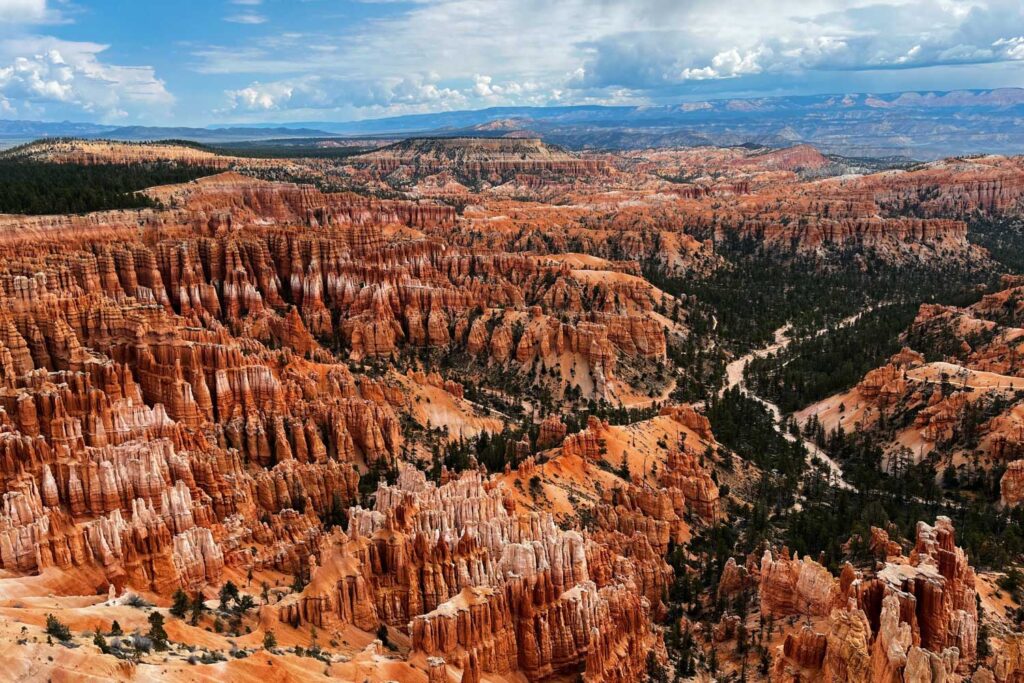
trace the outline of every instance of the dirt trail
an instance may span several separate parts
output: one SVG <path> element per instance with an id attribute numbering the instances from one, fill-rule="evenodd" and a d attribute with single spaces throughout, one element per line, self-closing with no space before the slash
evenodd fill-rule
<path id="1" fill-rule="evenodd" d="M 788 324 L 775 330 L 772 342 L 765 346 L 754 350 L 728 364 L 726 368 L 727 383 L 720 394 L 731 388 L 736 387 L 744 394 L 758 401 L 769 410 L 775 421 L 775 429 L 789 441 L 796 442 L 798 438 L 782 427 L 782 411 L 777 405 L 753 393 L 745 382 L 744 371 L 747 364 L 756 358 L 762 358 L 785 349 L 792 343 L 793 339 L 790 335 L 792 325 Z M 829 469 L 835 484 L 843 489 L 854 489 L 845 479 L 841 466 L 813 442 L 800 438 L 807 451 L 809 463 L 816 459 L 822 461 Z M 853 324 L 863 315 L 873 310 L 878 306 L 871 306 L 838 322 L 838 327 L 844 327 Z M 813 336 L 819 336 L 828 332 L 830 328 L 823 328 L 814 332 Z"/>

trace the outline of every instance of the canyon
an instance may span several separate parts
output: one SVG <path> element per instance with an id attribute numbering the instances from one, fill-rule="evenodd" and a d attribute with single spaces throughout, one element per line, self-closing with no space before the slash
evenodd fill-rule
<path id="1" fill-rule="evenodd" d="M 988 251 L 967 238 L 974 215 L 1010 215 L 1024 208 L 1024 159 L 991 155 L 863 174 L 811 147 L 661 149 L 615 153 L 575 153 L 532 137 L 408 139 L 354 155 L 255 159 L 173 144 L 59 141 L 16 149 L 7 158 L 72 166 L 176 164 L 210 169 L 195 181 L 140 189 L 151 206 L 80 214 L 0 216 L 0 668 L 23 680 L 339 680 L 435 683 L 583 680 L 592 683 L 679 678 L 737 676 L 776 681 L 1024 681 L 1024 637 L 994 595 L 995 574 L 974 566 L 947 515 L 918 520 L 911 536 L 872 524 L 868 537 L 843 539 L 871 554 L 835 563 L 800 555 L 766 533 L 749 553 L 735 555 L 720 534 L 751 532 L 771 468 L 746 457 L 714 410 L 730 388 L 743 388 L 744 355 L 726 356 L 693 295 L 668 289 L 672 278 L 701 277 L 731 267 L 722 244 L 735 236 L 779 257 L 845 253 L 895 266 L 992 265 Z M 924 303 L 906 337 L 950 352 L 940 361 L 908 347 L 849 390 L 798 412 L 799 422 L 871 430 L 898 414 L 909 416 L 890 448 L 1001 471 L 1001 506 L 1008 511 L 1024 501 L 1024 381 L 1018 357 L 1024 282 L 1009 275 L 999 289 L 964 307 Z M 692 349 L 721 351 L 721 375 L 702 400 L 684 400 L 683 387 L 698 380 Z M 771 404 L 771 432 L 794 448 L 804 448 Z M 976 404 L 985 408 L 969 444 L 961 439 L 964 415 Z M 747 649 L 755 631 L 767 665 L 747 670 Z M 770 511 L 779 518 L 797 512 L 810 486 Z M 840 464 L 832 463 L 836 488 L 848 491 Z M 648 277 L 656 264 L 668 285 Z"/>

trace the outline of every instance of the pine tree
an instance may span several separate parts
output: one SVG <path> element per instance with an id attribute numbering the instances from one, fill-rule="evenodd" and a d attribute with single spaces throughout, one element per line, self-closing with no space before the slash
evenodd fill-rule
<path id="1" fill-rule="evenodd" d="M 154 611 L 148 618 L 150 629 L 147 635 L 153 642 L 154 646 L 157 651 L 163 651 L 168 649 L 168 635 L 164 627 L 164 617 L 160 612 Z"/>
<path id="2" fill-rule="evenodd" d="M 180 619 L 183 619 L 188 611 L 190 605 L 189 596 L 180 588 L 174 592 L 173 599 L 173 604 L 169 611 L 174 616 Z"/>
<path id="3" fill-rule="evenodd" d="M 244 614 L 256 606 L 255 601 L 250 594 L 244 594 L 236 601 L 235 609 L 239 614 Z"/>
<path id="4" fill-rule="evenodd" d="M 239 596 L 239 592 L 237 587 L 233 582 L 229 580 L 222 587 L 219 593 L 220 605 L 220 610 L 227 610 L 231 602 L 237 600 Z"/>
<path id="5" fill-rule="evenodd" d="M 50 636 L 54 637 L 61 641 L 69 641 L 71 638 L 71 633 L 69 627 L 51 614 L 46 614 L 46 633 Z"/>
<path id="6" fill-rule="evenodd" d="M 198 622 L 206 608 L 205 601 L 201 593 L 197 592 L 193 597 L 190 606 L 191 617 L 190 620 L 191 625 L 195 626 Z"/>

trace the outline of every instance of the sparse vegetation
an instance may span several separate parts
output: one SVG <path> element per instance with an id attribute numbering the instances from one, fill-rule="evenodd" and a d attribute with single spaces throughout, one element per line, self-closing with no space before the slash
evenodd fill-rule
<path id="1" fill-rule="evenodd" d="M 172 598 L 172 606 L 169 611 L 174 616 L 180 619 L 183 619 L 188 611 L 190 606 L 190 601 L 188 596 L 184 591 L 179 588 L 174 594 Z"/>
<path id="2" fill-rule="evenodd" d="M 52 614 L 46 614 L 46 626 L 45 630 L 46 634 L 63 642 L 70 641 L 72 637 L 71 632 L 67 625 L 60 621 L 57 617 Z"/>
<path id="3" fill-rule="evenodd" d="M 128 606 L 138 609 L 147 609 L 153 607 L 154 604 L 134 593 L 130 593 L 125 601 Z"/>

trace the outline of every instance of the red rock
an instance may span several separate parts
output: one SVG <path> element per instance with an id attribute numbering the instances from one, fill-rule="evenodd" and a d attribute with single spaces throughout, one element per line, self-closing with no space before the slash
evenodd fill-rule
<path id="1" fill-rule="evenodd" d="M 537 448 L 542 450 L 560 445 L 565 437 L 567 432 L 567 428 L 558 415 L 550 415 L 541 422 L 537 439 Z"/>
<path id="2" fill-rule="evenodd" d="M 760 598 L 762 615 L 784 616 L 791 615 L 804 615 L 827 616 L 841 602 L 838 584 L 825 567 L 806 557 L 790 559 L 786 555 L 777 558 L 767 550 L 761 560 L 760 573 Z"/>
<path id="3" fill-rule="evenodd" d="M 1000 481 L 1001 501 L 1004 505 L 1012 507 L 1020 504 L 1024 499 L 1024 460 L 1017 460 L 1009 463 Z"/>
<path id="4" fill-rule="evenodd" d="M 829 612 L 829 628 L 821 672 L 815 673 L 809 657 L 797 654 L 819 640 L 805 633 L 788 635 L 784 651 L 777 657 L 773 669 L 775 680 L 857 680 L 861 681 L 950 680 L 974 668 L 978 623 L 973 571 L 967 563 L 963 550 L 955 546 L 952 523 L 941 516 L 934 526 L 919 522 L 915 547 L 907 559 L 888 548 L 890 560 L 871 577 L 857 577 L 848 564 L 840 580 L 833 579 L 821 566 L 808 560 L 776 558 L 766 551 L 761 567 L 761 616 L 797 615 L 820 616 Z"/>

